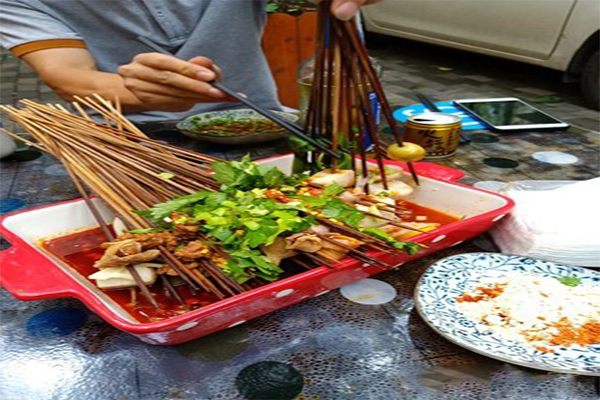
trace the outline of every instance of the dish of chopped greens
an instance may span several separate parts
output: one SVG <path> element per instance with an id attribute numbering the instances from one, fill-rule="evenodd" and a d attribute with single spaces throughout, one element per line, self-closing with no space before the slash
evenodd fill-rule
<path id="1" fill-rule="evenodd" d="M 284 133 L 285 129 L 270 120 L 251 110 L 227 110 L 196 115 L 188 118 L 179 124 L 178 128 L 185 131 L 209 136 L 224 137 L 231 137 L 264 134 Z M 276 113 L 292 121 L 298 120 L 298 116 L 291 113 L 278 112 Z"/>

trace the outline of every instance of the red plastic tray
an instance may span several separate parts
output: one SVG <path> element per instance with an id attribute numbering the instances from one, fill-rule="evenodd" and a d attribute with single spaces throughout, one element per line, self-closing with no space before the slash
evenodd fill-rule
<path id="1" fill-rule="evenodd" d="M 246 321 L 376 274 L 382 271 L 367 264 L 347 259 L 340 262 L 339 270 L 320 267 L 212 304 L 182 315 L 155 323 L 140 323 L 135 321 L 120 307 L 74 270 L 41 251 L 28 231 L 27 221 L 33 221 L 51 231 L 53 224 L 57 224 L 54 234 L 69 232 L 65 228 L 65 220 L 73 219 L 73 230 L 82 224 L 81 219 L 89 218 L 84 201 L 80 199 L 19 212 L 3 217 L 0 221 L 0 232 L 13 246 L 0 253 L 0 284 L 16 297 L 22 300 L 32 300 L 69 297 L 77 298 L 108 322 L 148 343 L 162 345 L 182 343 L 224 329 L 241 324 Z M 461 171 L 428 163 L 416 163 L 418 173 L 422 180 L 422 186 L 416 192 L 421 191 L 424 203 L 419 201 L 419 194 L 416 201 L 428 207 L 432 201 L 460 207 L 463 203 L 469 217 L 427 233 L 416 236 L 411 240 L 430 246 L 415 255 L 394 256 L 373 254 L 386 262 L 397 266 L 454 245 L 473 237 L 489 229 L 515 206 L 512 199 L 457 183 L 463 175 Z M 277 165 L 291 165 L 291 155 L 262 160 L 262 162 Z M 392 164 L 405 166 L 400 163 L 388 162 Z"/>

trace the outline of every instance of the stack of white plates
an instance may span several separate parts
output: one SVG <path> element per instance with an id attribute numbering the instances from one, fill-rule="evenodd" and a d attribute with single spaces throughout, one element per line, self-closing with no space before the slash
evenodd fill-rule
<path id="1" fill-rule="evenodd" d="M 516 206 L 509 216 L 505 217 L 491 232 L 494 240 L 503 253 L 534 257 L 556 262 L 579 266 L 600 267 L 600 177 L 592 180 L 558 185 L 553 185 L 559 187 L 548 190 L 552 182 L 521 181 L 506 185 L 498 191 L 515 200 Z"/>

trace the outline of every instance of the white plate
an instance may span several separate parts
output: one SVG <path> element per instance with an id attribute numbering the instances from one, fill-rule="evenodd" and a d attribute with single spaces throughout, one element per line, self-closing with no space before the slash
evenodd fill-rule
<path id="1" fill-rule="evenodd" d="M 568 266 L 532 258 L 494 253 L 467 253 L 442 259 L 432 265 L 421 278 L 416 288 L 415 299 L 418 312 L 428 325 L 451 342 L 483 355 L 506 362 L 549 371 L 587 375 L 600 376 L 600 344 L 589 346 L 583 349 L 578 346 L 555 349 L 555 353 L 543 353 L 525 344 L 506 340 L 495 335 L 487 330 L 485 325 L 473 322 L 456 308 L 456 299 L 478 282 L 482 277 L 511 272 L 532 273 L 547 277 L 556 277 L 575 276 L 581 279 L 581 285 L 594 285 L 600 287 L 600 273 L 582 268 Z"/>

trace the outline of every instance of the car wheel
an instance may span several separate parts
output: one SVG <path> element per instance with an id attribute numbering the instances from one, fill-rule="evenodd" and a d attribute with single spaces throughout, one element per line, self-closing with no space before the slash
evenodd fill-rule
<path id="1" fill-rule="evenodd" d="M 581 73 L 580 88 L 583 98 L 590 107 L 597 110 L 600 108 L 599 99 L 600 86 L 599 77 L 599 52 L 597 49 L 586 61 Z"/>

